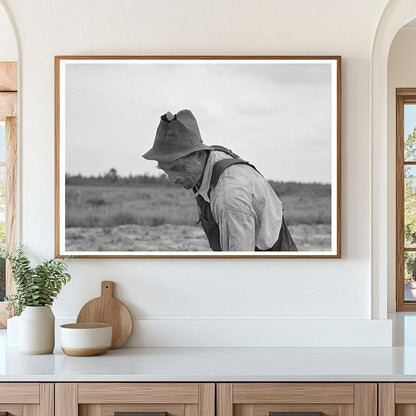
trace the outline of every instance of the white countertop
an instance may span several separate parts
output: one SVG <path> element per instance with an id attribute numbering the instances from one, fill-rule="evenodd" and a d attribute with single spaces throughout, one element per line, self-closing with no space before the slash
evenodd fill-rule
<path id="1" fill-rule="evenodd" d="M 6 330 L 0 330 L 0 382 L 34 381 L 39 382 L 185 382 L 255 382 L 328 381 L 375 382 L 416 381 L 416 335 L 416 314 L 397 314 L 393 317 L 394 329 L 395 347 L 387 348 L 120 348 L 95 357 L 73 357 L 65 355 L 57 344 L 53 354 L 43 355 L 28 355 L 20 354 L 16 347 L 8 347 L 6 341 Z"/>
<path id="2" fill-rule="evenodd" d="M 152 382 L 161 381 L 196 382 L 277 381 L 416 381 L 416 348 L 407 348 L 398 347 L 394 348 L 120 348 L 95 357 L 69 357 L 57 348 L 53 354 L 45 355 L 23 355 L 13 348 L 6 349 L 0 360 L 0 381 L 78 382 L 99 381 Z"/>

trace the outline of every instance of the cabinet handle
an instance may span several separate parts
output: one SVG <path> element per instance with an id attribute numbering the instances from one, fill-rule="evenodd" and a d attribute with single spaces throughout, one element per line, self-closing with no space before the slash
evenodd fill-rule
<path id="1" fill-rule="evenodd" d="M 144 411 L 140 411 L 134 412 L 135 411 L 131 412 L 116 412 L 115 411 L 114 416 L 167 416 L 168 412 L 161 411 L 161 412 Z M 2 416 L 1 413 L 0 416 Z"/>
<path id="2" fill-rule="evenodd" d="M 322 412 L 313 412 L 315 411 L 310 412 L 306 412 L 292 411 L 294 412 L 288 411 L 285 412 L 269 412 L 269 416 L 323 416 Z"/>

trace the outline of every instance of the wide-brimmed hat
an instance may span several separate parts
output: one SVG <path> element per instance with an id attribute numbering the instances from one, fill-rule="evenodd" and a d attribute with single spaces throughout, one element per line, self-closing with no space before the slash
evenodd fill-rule
<path id="1" fill-rule="evenodd" d="M 169 112 L 161 116 L 161 120 L 158 126 L 153 146 L 150 150 L 143 155 L 144 159 L 155 160 L 159 162 L 171 162 L 189 154 L 201 150 L 214 150 L 202 142 L 202 141 L 197 121 L 190 110 L 185 109 L 180 111 L 175 115 Z"/>

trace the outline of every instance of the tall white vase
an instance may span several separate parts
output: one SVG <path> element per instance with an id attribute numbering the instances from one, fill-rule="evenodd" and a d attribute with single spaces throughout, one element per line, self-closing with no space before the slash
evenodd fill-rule
<path id="1" fill-rule="evenodd" d="M 50 306 L 26 306 L 21 315 L 19 321 L 19 351 L 24 354 L 48 354 L 53 352 L 55 337 L 55 318 Z"/>

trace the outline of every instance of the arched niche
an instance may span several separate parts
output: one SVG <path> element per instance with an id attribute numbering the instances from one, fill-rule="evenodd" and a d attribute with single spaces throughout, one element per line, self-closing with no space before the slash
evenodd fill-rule
<path id="1" fill-rule="evenodd" d="M 394 263 L 395 256 L 394 243 L 390 225 L 394 209 L 394 196 L 389 188 L 389 175 L 388 162 L 389 140 L 395 140 L 388 136 L 388 58 L 391 45 L 398 31 L 405 25 L 416 17 L 416 2 L 412 0 L 397 0 L 389 2 L 381 17 L 375 34 L 371 56 L 371 82 L 370 86 L 371 104 L 371 128 L 372 148 L 371 167 L 372 175 L 371 200 L 372 222 L 371 249 L 372 259 L 371 263 L 372 283 L 372 317 L 376 319 L 385 319 L 387 315 L 387 307 L 388 291 L 392 288 L 391 281 L 395 278 L 392 274 L 392 262 Z"/>

